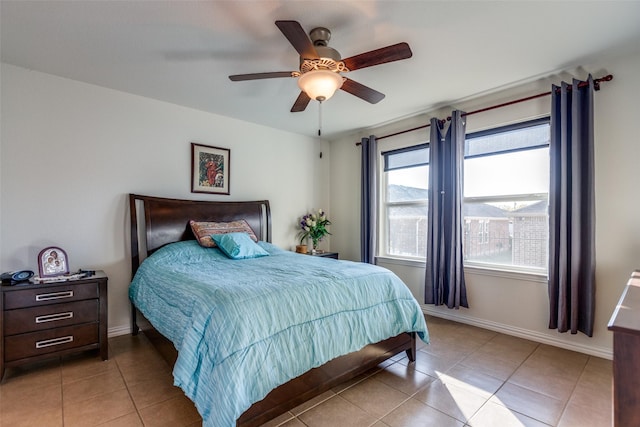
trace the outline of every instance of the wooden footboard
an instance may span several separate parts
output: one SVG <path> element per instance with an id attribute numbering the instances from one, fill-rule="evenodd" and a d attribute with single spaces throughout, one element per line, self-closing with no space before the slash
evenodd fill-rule
<path id="1" fill-rule="evenodd" d="M 416 333 L 405 333 L 365 347 L 359 351 L 338 357 L 319 367 L 312 369 L 304 374 L 274 389 L 262 400 L 252 405 L 237 421 L 236 426 L 241 427 L 249 427 L 258 426 L 274 418 L 316 396 L 375 367 L 385 360 L 401 352 L 405 351 L 411 361 L 415 361 L 416 353 Z M 178 354 L 172 343 L 158 332 L 132 304 L 132 334 L 137 334 L 141 329 L 154 346 L 171 366 L 175 363 Z"/>

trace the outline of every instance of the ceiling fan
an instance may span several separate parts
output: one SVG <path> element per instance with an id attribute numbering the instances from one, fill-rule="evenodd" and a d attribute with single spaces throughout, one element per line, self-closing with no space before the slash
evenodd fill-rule
<path id="1" fill-rule="evenodd" d="M 330 98 L 338 88 L 370 103 L 374 104 L 382 100 L 386 95 L 341 75 L 343 73 L 381 64 L 409 58 L 413 55 L 410 48 L 406 42 L 399 43 L 350 57 L 343 60 L 337 50 L 327 46 L 331 33 L 328 29 L 321 27 L 315 28 L 307 35 L 298 21 L 286 21 L 275 21 L 276 25 L 300 55 L 300 64 L 299 71 L 287 71 L 258 73 L 234 75 L 229 76 L 230 80 L 237 81 L 289 77 L 298 78 L 298 84 L 301 91 L 290 112 L 300 112 L 305 110 L 311 99 L 322 102 Z"/>

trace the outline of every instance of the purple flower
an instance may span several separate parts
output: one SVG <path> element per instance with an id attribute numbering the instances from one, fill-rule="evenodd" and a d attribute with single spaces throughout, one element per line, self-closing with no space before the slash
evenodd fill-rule
<path id="1" fill-rule="evenodd" d="M 305 214 L 301 219 L 300 224 L 300 230 L 298 235 L 301 245 L 305 239 L 311 238 L 315 247 L 319 241 L 321 241 L 325 236 L 330 234 L 326 227 L 332 223 L 326 218 L 326 213 L 321 209 L 319 209 L 317 214 L 313 212 Z"/>

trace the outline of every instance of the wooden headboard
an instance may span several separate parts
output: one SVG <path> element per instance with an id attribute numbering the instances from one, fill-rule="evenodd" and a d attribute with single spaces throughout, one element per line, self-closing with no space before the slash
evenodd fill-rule
<path id="1" fill-rule="evenodd" d="M 184 200 L 129 194 L 131 229 L 132 278 L 143 259 L 164 245 L 179 241 L 196 239 L 189 225 L 189 220 L 227 222 L 242 219 L 246 220 L 260 240 L 271 242 L 271 218 L 268 200 L 231 202 Z"/>

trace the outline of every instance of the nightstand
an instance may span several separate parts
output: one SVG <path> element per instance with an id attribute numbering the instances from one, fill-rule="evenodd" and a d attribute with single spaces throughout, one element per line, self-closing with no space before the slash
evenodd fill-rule
<path id="1" fill-rule="evenodd" d="M 35 284 L 31 283 L 0 287 L 0 305 L 2 312 L 0 319 L 0 381 L 4 374 L 5 368 L 61 355 L 94 349 L 98 349 L 102 360 L 108 360 L 107 327 L 107 277 L 103 271 L 97 271 L 93 276 L 75 280 L 43 284 Z"/>
<path id="2" fill-rule="evenodd" d="M 328 252 L 324 251 L 322 252 L 317 252 L 314 254 L 313 254 L 310 252 L 307 253 L 307 255 L 330 258 L 338 259 L 339 257 L 339 253 L 335 252 Z"/>

